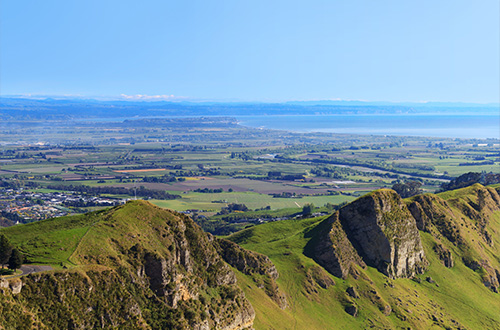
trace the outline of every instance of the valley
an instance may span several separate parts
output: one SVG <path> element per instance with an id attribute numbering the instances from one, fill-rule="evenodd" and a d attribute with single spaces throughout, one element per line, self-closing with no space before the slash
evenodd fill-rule
<path id="1" fill-rule="evenodd" d="M 500 330 L 500 37 L 500 1 L 157 1 L 2 1 L 0 13 L 0 330 L 414 330 Z"/>
<path id="2" fill-rule="evenodd" d="M 376 328 L 395 329 L 500 329 L 498 290 L 500 286 L 500 252 L 499 139 L 488 140 L 292 132 L 244 127 L 229 117 L 202 118 L 130 119 L 109 122 L 38 119 L 25 126 L 14 120 L 1 124 L 12 129 L 0 131 L 0 195 L 2 234 L 23 255 L 26 266 L 46 270 L 22 276 L 5 276 L 0 281 L 0 325 L 18 329 L 118 328 L 131 329 L 354 329 Z"/>
<path id="3" fill-rule="evenodd" d="M 286 209 L 286 216 L 293 217 L 306 205 L 313 204 L 322 213 L 333 206 L 348 202 L 375 189 L 389 188 L 398 183 L 417 180 L 425 193 L 440 190 L 440 185 L 466 172 L 497 172 L 500 156 L 498 152 L 499 140 L 491 139 L 487 140 L 333 134 L 329 133 L 296 133 L 284 131 L 247 128 L 239 125 L 231 118 L 213 117 L 202 118 L 140 119 L 108 122 L 76 121 L 65 122 L 44 118 L 31 122 L 3 121 L 0 136 L 0 197 L 6 205 L 20 205 L 7 209 L 11 214 L 2 216 L 6 222 L 30 222 L 45 218 L 49 215 L 82 213 L 133 199 L 147 199 L 159 206 L 190 214 L 211 233 L 226 234 L 239 230 L 253 223 L 242 221 L 237 223 L 216 218 L 218 213 L 229 204 L 244 204 L 247 209 L 261 214 Z M 70 199 L 47 200 L 43 194 L 66 194 Z M 37 210 L 47 206 L 51 211 Z M 248 219 L 259 220 L 249 214 Z"/>

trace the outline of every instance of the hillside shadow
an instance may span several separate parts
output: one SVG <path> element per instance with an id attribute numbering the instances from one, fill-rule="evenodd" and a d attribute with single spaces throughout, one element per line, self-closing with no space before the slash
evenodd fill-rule
<path id="1" fill-rule="evenodd" d="M 327 231 L 333 220 L 332 217 L 335 215 L 331 215 L 312 228 L 305 231 L 304 236 L 306 238 L 310 238 L 304 247 L 303 252 L 304 255 L 318 262 L 315 257 L 315 253 L 314 252 L 318 243 L 319 236 L 326 231 Z"/>

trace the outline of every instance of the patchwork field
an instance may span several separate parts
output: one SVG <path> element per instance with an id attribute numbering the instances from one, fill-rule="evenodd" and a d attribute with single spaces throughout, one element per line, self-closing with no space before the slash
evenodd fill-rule
<path id="1" fill-rule="evenodd" d="M 199 214 L 210 217 L 232 204 L 242 204 L 250 210 L 266 208 L 271 211 L 283 208 L 300 209 L 309 203 L 319 207 L 344 203 L 372 190 L 391 187 L 397 183 L 418 181 L 423 192 L 434 192 L 451 179 L 467 172 L 498 172 L 500 157 L 497 139 L 480 144 L 477 140 L 384 136 L 374 136 L 316 133 L 296 133 L 246 128 L 226 119 L 189 118 L 151 121 L 141 119 L 110 123 L 45 121 L 20 124 L 14 122 L 5 124 L 9 129 L 0 132 L 0 182 L 3 187 L 27 192 L 70 193 L 73 201 L 64 206 L 78 213 L 101 207 L 90 200 L 94 195 L 119 201 L 137 198 L 150 199 L 158 205 L 180 211 L 195 210 Z M 26 199 L 25 206 L 38 203 L 50 204 L 50 195 Z"/>

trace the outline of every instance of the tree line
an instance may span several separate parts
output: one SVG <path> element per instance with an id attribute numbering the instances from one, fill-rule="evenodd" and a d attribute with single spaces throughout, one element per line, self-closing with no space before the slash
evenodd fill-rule
<path id="1" fill-rule="evenodd" d="M 21 253 L 18 249 L 14 248 L 5 235 L 1 234 L 0 237 L 0 263 L 3 270 L 6 264 L 10 270 L 14 270 L 20 268 L 23 263 L 24 259 L 23 255 Z"/>

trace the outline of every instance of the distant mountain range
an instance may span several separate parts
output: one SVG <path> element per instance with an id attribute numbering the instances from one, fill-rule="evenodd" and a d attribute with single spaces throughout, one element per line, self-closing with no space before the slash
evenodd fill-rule
<path id="1" fill-rule="evenodd" d="M 287 104 L 302 105 L 309 105 L 313 106 L 318 105 L 344 105 L 371 106 L 401 106 L 419 108 L 431 107 L 436 108 L 484 108 L 482 107 L 490 108 L 488 107 L 498 108 L 500 107 L 500 103 L 475 103 L 453 102 L 391 102 L 377 101 L 337 100 L 320 100 L 316 101 L 294 101 L 286 102 Z"/>
<path id="2" fill-rule="evenodd" d="M 237 102 L 229 103 L 207 102 L 201 102 L 141 101 L 104 101 L 88 99 L 56 99 L 10 98 L 2 97 L 0 101 L 0 120 L 62 120 L 84 118 L 95 118 L 179 116 L 234 116 L 257 115 L 355 115 L 388 114 L 396 115 L 409 114 L 470 114 L 499 115 L 499 104 L 478 104 L 437 102 L 419 103 L 401 103 L 350 101 L 299 101 L 280 103 Z"/>

